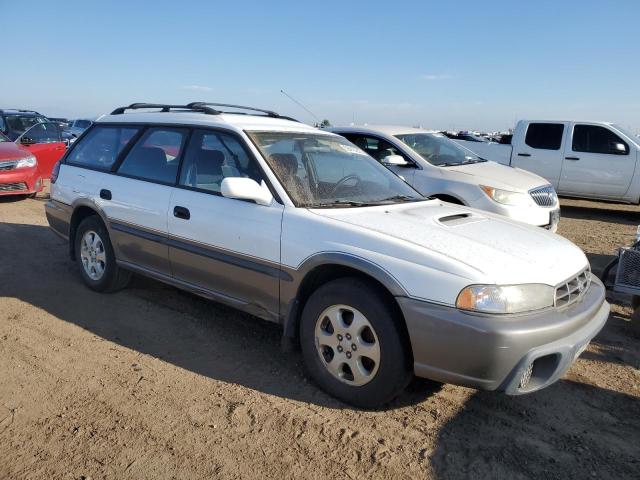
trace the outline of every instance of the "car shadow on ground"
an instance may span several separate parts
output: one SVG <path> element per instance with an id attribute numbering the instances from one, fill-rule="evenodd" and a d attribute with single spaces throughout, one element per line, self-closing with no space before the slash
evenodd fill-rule
<path id="1" fill-rule="evenodd" d="M 508 397 L 485 392 L 476 392 L 466 403 L 463 410 L 439 430 L 436 449 L 429 455 L 435 478 L 448 479 L 488 478 L 494 479 L 537 478 L 637 478 L 640 470 L 640 400 L 636 397 L 577 381 L 561 380 L 547 389 L 525 396 Z"/>
<path id="2" fill-rule="evenodd" d="M 599 221 L 629 225 L 636 225 L 640 224 L 640 206 L 635 210 L 626 210 L 620 209 L 620 204 L 611 204 L 611 208 L 608 208 L 606 203 L 599 202 L 593 205 L 588 204 L 584 205 L 571 205 L 561 204 L 561 216 L 568 218 Z"/>
<path id="3" fill-rule="evenodd" d="M 331 408 L 352 408 L 323 393 L 304 376 L 301 354 L 297 351 L 284 352 L 281 347 L 282 330 L 279 326 L 144 277 L 134 276 L 128 289 L 112 294 L 102 294 L 91 291 L 83 284 L 75 263 L 69 259 L 66 243 L 45 226 L 0 223 L 0 297 L 13 297 L 39 308 L 64 321 L 72 323 L 106 340 L 157 358 L 198 374 L 229 383 L 238 384 L 273 395 L 309 402 Z M 384 409 L 391 409 L 419 403 L 439 390 L 440 385 L 434 382 L 416 381 L 397 399 Z M 14 248 L 27 242 L 31 248 Z"/>

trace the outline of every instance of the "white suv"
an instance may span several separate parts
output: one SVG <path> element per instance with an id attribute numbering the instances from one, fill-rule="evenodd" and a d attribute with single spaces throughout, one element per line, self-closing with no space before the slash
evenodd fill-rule
<path id="1" fill-rule="evenodd" d="M 298 340 L 309 374 L 322 388 L 346 402 L 370 408 L 389 401 L 401 391 L 413 375 L 516 395 L 543 388 L 559 378 L 605 323 L 609 312 L 601 282 L 590 274 L 588 261 L 581 250 L 560 236 L 495 215 L 422 197 L 402 180 L 344 138 L 265 111 L 234 107 L 235 114 L 222 112 L 228 105 L 194 103 L 184 106 L 135 104 L 98 119 L 69 151 L 53 173 L 51 197 L 45 208 L 51 228 L 69 240 L 70 254 L 77 261 L 84 282 L 96 291 L 112 291 L 125 286 L 131 272 L 140 273 L 283 325 L 285 338 Z"/>
<path id="2" fill-rule="evenodd" d="M 354 126 L 350 127 L 336 127 L 329 130 L 347 138 L 404 179 L 423 195 L 436 197 L 449 202 L 465 205 L 500 214 L 522 222 L 556 231 L 560 216 L 559 202 L 553 186 L 545 179 L 533 173 L 486 160 L 440 133 L 417 128 L 397 126 Z"/>

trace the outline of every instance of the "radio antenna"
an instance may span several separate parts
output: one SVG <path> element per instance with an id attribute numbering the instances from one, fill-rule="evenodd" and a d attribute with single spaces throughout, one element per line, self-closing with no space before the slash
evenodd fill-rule
<path id="1" fill-rule="evenodd" d="M 286 92 L 285 91 L 281 89 L 281 93 L 307 112 L 316 120 L 317 124 L 320 124 L 321 122 L 320 120 L 313 112 L 300 102 L 298 101 Z"/>

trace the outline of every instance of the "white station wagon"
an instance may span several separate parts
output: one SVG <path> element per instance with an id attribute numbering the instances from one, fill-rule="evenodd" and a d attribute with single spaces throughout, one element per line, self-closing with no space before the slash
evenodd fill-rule
<path id="1" fill-rule="evenodd" d="M 569 241 L 545 230 L 512 221 L 502 216 L 424 198 L 401 179 L 344 138 L 263 110 L 218 104 L 193 103 L 185 106 L 134 104 L 101 117 L 75 143 L 55 169 L 46 214 L 52 229 L 69 240 L 69 252 L 78 264 L 84 282 L 95 291 L 112 291 L 125 286 L 133 271 L 281 324 L 286 338 L 299 342 L 309 375 L 330 394 L 360 407 L 372 407 L 391 401 L 414 376 L 517 395 L 540 389 L 558 380 L 605 323 L 609 312 L 601 282 L 592 275 L 584 253 Z"/>

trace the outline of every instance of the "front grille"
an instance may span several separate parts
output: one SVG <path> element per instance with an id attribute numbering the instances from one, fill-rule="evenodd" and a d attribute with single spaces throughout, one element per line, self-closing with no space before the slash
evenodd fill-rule
<path id="1" fill-rule="evenodd" d="M 0 171 L 6 171 L 11 170 L 15 168 L 18 162 L 17 160 L 13 160 L 11 161 L 4 161 L 0 162 Z"/>
<path id="2" fill-rule="evenodd" d="M 555 206 L 558 200 L 557 195 L 552 185 L 548 185 L 546 186 L 540 187 L 529 191 L 529 193 L 537 205 L 547 207 Z"/>
<path id="3" fill-rule="evenodd" d="M 27 186 L 25 182 L 22 182 L 18 183 L 0 183 L 0 192 L 13 191 L 18 191 L 27 190 Z"/>
<path id="4" fill-rule="evenodd" d="M 557 286 L 555 290 L 555 307 L 561 307 L 569 305 L 575 302 L 581 298 L 589 288 L 591 281 L 591 274 L 590 267 L 587 267 L 578 274 Z"/>

